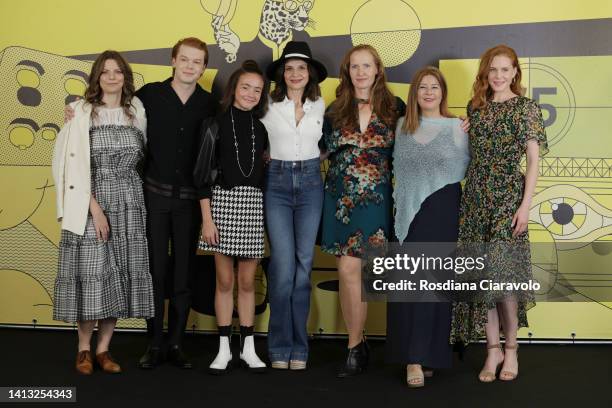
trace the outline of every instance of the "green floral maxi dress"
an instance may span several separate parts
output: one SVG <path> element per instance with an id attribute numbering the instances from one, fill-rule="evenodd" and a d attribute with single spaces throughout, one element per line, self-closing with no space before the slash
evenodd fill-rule
<path id="1" fill-rule="evenodd" d="M 521 159 L 526 152 L 528 140 L 538 141 L 541 156 L 548 151 L 542 115 L 538 105 L 529 98 L 519 96 L 500 103 L 490 101 L 485 108 L 474 110 L 468 105 L 468 114 L 471 125 L 469 139 L 472 158 L 466 174 L 466 182 L 461 203 L 459 227 L 459 244 L 487 244 L 487 266 L 480 278 L 500 282 L 528 282 L 532 277 L 528 236 L 528 231 L 513 238 L 512 219 L 523 199 L 524 177 L 521 167 Z M 484 335 L 488 310 L 495 308 L 495 303 L 510 295 L 518 301 L 518 313 L 519 327 L 528 327 L 526 310 L 535 303 L 533 292 L 527 291 L 509 293 L 482 291 L 474 302 L 456 302 L 453 306 L 451 341 L 467 344 L 476 341 Z"/>

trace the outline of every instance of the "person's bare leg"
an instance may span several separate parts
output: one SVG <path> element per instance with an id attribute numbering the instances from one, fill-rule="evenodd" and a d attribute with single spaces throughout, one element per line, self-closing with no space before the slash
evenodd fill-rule
<path id="1" fill-rule="evenodd" d="M 233 266 L 234 263 L 232 258 L 223 254 L 215 253 L 216 280 L 215 299 L 215 309 L 217 324 L 219 326 L 228 326 L 232 325 L 233 307 L 234 269 Z"/>
<path id="2" fill-rule="evenodd" d="M 234 276 L 234 262 L 233 258 L 219 253 L 215 253 L 216 282 L 215 297 L 215 311 L 217 324 L 219 327 L 219 349 L 217 355 L 209 367 L 210 373 L 221 373 L 226 372 L 230 365 L 232 358 L 230 343 L 231 341 L 231 330 L 234 302 L 233 298 Z"/>
<path id="3" fill-rule="evenodd" d="M 240 323 L 241 339 L 241 346 L 240 359 L 246 364 L 249 369 L 258 371 L 265 370 L 266 365 L 258 356 L 256 352 L 253 332 L 255 305 L 255 274 L 259 259 L 248 259 L 244 258 L 239 260 L 238 267 L 238 310 Z"/>
<path id="4" fill-rule="evenodd" d="M 93 373 L 93 362 L 91 354 L 91 339 L 96 322 L 95 320 L 88 321 L 77 321 L 78 337 L 78 350 L 75 368 L 79 374 L 90 375 Z"/>
<path id="5" fill-rule="evenodd" d="M 336 257 L 336 263 L 338 272 L 339 286 L 339 291 L 338 295 L 342 314 L 347 332 L 350 335 L 353 324 L 353 316 L 354 314 L 350 306 L 350 298 L 348 290 L 346 280 L 343 275 L 344 273 L 345 264 L 343 261 L 343 257 Z"/>
<path id="6" fill-rule="evenodd" d="M 115 318 L 106 318 L 108 319 L 99 320 L 98 325 L 98 335 L 97 340 L 96 355 L 109 350 L 110 342 L 114 333 L 114 329 L 116 325 L 117 319 Z"/>
<path id="7" fill-rule="evenodd" d="M 361 293 L 362 288 L 361 275 L 361 259 L 355 257 L 343 256 L 338 259 L 337 263 L 339 276 L 339 293 L 341 308 L 349 338 L 347 347 L 352 348 L 359 344 L 363 338 L 363 331 L 367 314 L 367 302 L 362 302 Z"/>
<path id="8" fill-rule="evenodd" d="M 515 378 L 518 373 L 519 366 L 518 363 L 518 350 L 515 346 L 517 345 L 518 317 L 518 302 L 514 299 L 506 299 L 499 305 L 502 310 L 502 326 L 505 338 L 505 344 L 506 346 L 504 352 L 505 356 L 504 361 L 500 375 L 500 379 L 505 380 L 511 380 Z"/>
<path id="9" fill-rule="evenodd" d="M 78 352 L 92 349 L 91 348 L 91 340 L 94 329 L 97 321 L 95 320 L 91 320 L 89 321 L 81 321 L 77 322 L 78 336 Z"/>
<path id="10" fill-rule="evenodd" d="M 490 382 L 494 380 L 498 365 L 504 360 L 504 355 L 500 347 L 488 348 L 500 343 L 499 318 L 497 307 L 488 311 L 488 320 L 485 327 L 487 343 L 487 356 L 483 367 L 479 375 L 480 381 L 486 382 Z"/>
<path id="11" fill-rule="evenodd" d="M 253 326 L 254 322 L 255 300 L 255 274 L 259 260 L 257 259 L 240 259 L 239 263 L 238 280 L 238 297 L 237 301 L 240 324 L 242 326 Z"/>

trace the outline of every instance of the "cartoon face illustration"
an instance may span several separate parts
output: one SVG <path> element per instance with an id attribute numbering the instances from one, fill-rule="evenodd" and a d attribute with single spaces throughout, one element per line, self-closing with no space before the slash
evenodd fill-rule
<path id="1" fill-rule="evenodd" d="M 7 47 L 0 56 L 0 101 L 5 108 L 0 113 L 0 165 L 15 165 L 46 166 L 50 164 L 52 151 L 56 136 L 63 122 L 63 106 L 84 93 L 91 64 L 59 56 L 21 47 Z"/>
<path id="2" fill-rule="evenodd" d="M 86 89 L 91 63 L 21 47 L 8 47 L 0 53 L 0 102 L 4 108 L 0 112 L 0 171 L 3 180 L 0 198 L 0 229 L 9 228 L 20 223 L 33 214 L 43 198 L 45 189 L 53 184 L 50 172 L 51 157 L 56 137 L 63 123 L 64 106 L 82 95 Z M 137 88 L 145 83 L 141 75 L 134 75 Z"/>
<path id="3" fill-rule="evenodd" d="M 46 188 L 53 184 L 49 168 L 54 143 L 63 121 L 63 106 L 84 93 L 91 64 L 55 55 L 20 47 L 8 47 L 0 55 L 0 100 L 4 108 L 0 113 L 0 171 L 3 181 L 0 202 L 0 229 L 10 228 L 20 223 L 32 215 L 43 199 Z"/>

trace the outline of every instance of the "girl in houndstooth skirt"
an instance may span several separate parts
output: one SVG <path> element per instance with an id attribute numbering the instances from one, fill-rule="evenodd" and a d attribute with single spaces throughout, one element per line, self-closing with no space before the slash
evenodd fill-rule
<path id="1" fill-rule="evenodd" d="M 73 105 L 74 118 L 68 121 L 58 136 L 53 155 L 53 173 L 57 189 L 58 217 L 62 222 L 58 272 L 54 292 L 54 319 L 69 322 L 77 322 L 79 340 L 76 367 L 80 374 L 91 374 L 93 368 L 90 343 L 94 327 L 98 324 L 96 360 L 105 372 L 116 373 L 122 370 L 107 351 L 118 318 L 148 318 L 154 315 L 153 292 L 148 260 L 146 232 L 146 218 L 141 180 L 137 170 L 144 154 L 146 120 L 142 103 L 135 97 L 132 71 L 120 54 L 114 51 L 106 51 L 100 55 L 93 65 L 84 99 Z"/>
<path id="2" fill-rule="evenodd" d="M 238 307 L 241 337 L 240 359 L 251 371 L 264 371 L 266 366 L 255 353 L 253 338 L 253 327 L 255 303 L 254 290 L 255 273 L 259 260 L 264 255 L 264 220 L 263 203 L 264 155 L 268 142 L 266 130 L 260 120 L 267 106 L 268 85 L 262 73 L 254 61 L 246 61 L 229 79 L 223 100 L 221 112 L 216 118 L 206 119 L 202 127 L 202 140 L 195 171 L 195 184 L 199 190 L 203 224 L 199 248 L 214 252 L 216 271 L 215 309 L 220 336 L 219 353 L 210 366 L 211 374 L 220 374 L 229 369 L 232 358 L 230 347 L 231 327 L 233 311 L 234 261 L 237 258 L 238 272 Z"/>

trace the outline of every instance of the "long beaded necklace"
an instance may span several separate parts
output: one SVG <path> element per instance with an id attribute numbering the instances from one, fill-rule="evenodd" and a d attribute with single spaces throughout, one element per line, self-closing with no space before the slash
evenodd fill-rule
<path id="1" fill-rule="evenodd" d="M 238 146 L 238 142 L 235 130 L 235 123 L 233 113 L 233 107 L 230 108 L 230 113 L 232 124 L 232 128 L 234 140 L 234 143 L 236 154 L 237 163 L 240 171 L 245 178 L 249 178 L 252 173 L 254 168 L 255 142 L 254 123 L 252 113 L 250 113 L 251 122 L 251 126 L 252 136 L 251 134 L 252 142 L 252 161 L 250 170 L 247 175 L 243 170 L 240 163 Z"/>

